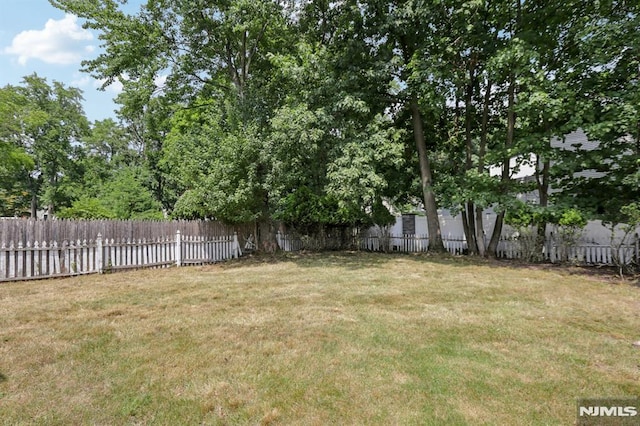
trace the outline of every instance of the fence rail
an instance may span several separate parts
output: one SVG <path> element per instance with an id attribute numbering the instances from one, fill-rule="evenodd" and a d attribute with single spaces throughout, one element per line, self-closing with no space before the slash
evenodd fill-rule
<path id="1" fill-rule="evenodd" d="M 428 252 L 429 239 L 427 235 L 392 235 L 368 235 L 361 237 L 359 246 L 361 250 L 372 251 L 381 251 L 396 252 L 415 253 Z M 467 242 L 462 238 L 449 238 L 443 240 L 444 246 L 449 253 L 457 255 L 463 254 L 467 249 Z"/>
<path id="2" fill-rule="evenodd" d="M 224 228 L 214 227 L 202 234 L 184 235 L 179 228 L 172 235 L 153 238 L 104 238 L 98 233 L 95 239 L 47 240 L 19 240 L 0 243 L 0 282 L 108 272 L 112 270 L 177 266 L 212 263 L 242 256 L 237 233 L 217 235 Z M 541 253 L 540 248 L 532 239 L 503 237 L 498 244 L 497 255 L 502 258 L 530 260 L 533 249 L 537 258 L 552 262 L 575 262 L 585 264 L 600 264 L 604 265 L 640 263 L 640 242 L 636 234 L 634 241 L 613 247 L 609 244 L 599 244 L 591 242 L 582 242 L 569 246 L 560 244 L 551 239 L 544 242 Z M 428 251 L 429 239 L 427 235 L 393 235 L 365 234 L 354 236 L 354 246 L 367 251 L 410 252 L 415 253 Z M 279 247 L 285 251 L 302 251 L 308 242 L 294 235 L 278 233 L 277 240 Z M 457 255 L 465 253 L 468 248 L 465 238 L 445 238 L 443 242 L 447 251 Z M 202 223 L 193 228 L 203 230 Z"/>
<path id="3" fill-rule="evenodd" d="M 235 232 L 240 236 L 254 232 L 254 223 L 230 226 L 213 220 L 103 220 L 69 220 L 65 219 L 45 220 L 2 218 L 0 222 L 0 242 L 8 242 L 13 241 L 16 245 L 21 241 L 25 246 L 27 242 L 42 241 L 71 241 L 95 239 L 99 233 L 106 238 L 136 241 L 144 239 L 150 240 L 160 237 L 172 237 L 178 230 L 184 235 L 203 236 L 209 238 L 213 238 L 231 235 Z"/>
<path id="4" fill-rule="evenodd" d="M 633 262 L 640 263 L 640 243 L 637 236 L 634 241 L 613 247 L 606 243 L 580 242 L 571 246 L 564 245 L 551 239 L 542 244 L 542 253 L 533 253 L 536 249 L 534 239 L 525 237 L 513 238 L 509 236 L 504 236 L 500 239 L 497 249 L 498 258 L 531 260 L 534 254 L 539 259 L 556 263 L 569 261 L 583 264 L 600 265 L 628 264 Z M 366 234 L 358 236 L 358 242 L 357 247 L 361 250 L 377 252 L 394 252 L 417 253 L 428 251 L 429 239 L 427 235 L 394 235 Z M 451 254 L 458 255 L 466 253 L 468 248 L 465 238 L 461 237 L 443 238 L 444 248 Z M 278 235 L 278 243 L 283 251 L 298 251 L 305 248 L 302 239 L 288 234 Z"/>
<path id="5" fill-rule="evenodd" d="M 553 263 L 570 262 L 589 265 L 608 265 L 640 263 L 640 253 L 638 236 L 634 240 L 621 244 L 601 243 L 580 241 L 572 245 L 563 244 L 553 239 L 547 239 L 542 245 L 542 253 L 536 253 L 536 243 L 534 238 L 526 237 L 513 238 L 505 237 L 501 238 L 498 247 L 498 257 L 510 259 L 523 259 L 527 260 L 534 256 Z"/>
<path id="6" fill-rule="evenodd" d="M 304 244 L 302 240 L 298 237 L 291 235 L 278 232 L 276 238 L 279 248 L 284 251 L 289 252 L 293 252 L 302 250 L 304 248 Z"/>
<path id="7" fill-rule="evenodd" d="M 113 270 L 176 266 L 212 263 L 239 257 L 243 254 L 236 234 L 211 238 L 203 236 L 183 236 L 178 229 L 174 236 L 151 239 L 103 239 L 99 233 L 96 239 L 87 240 L 38 242 L 0 244 L 0 281 L 10 281 L 69 276 L 107 272 Z"/>

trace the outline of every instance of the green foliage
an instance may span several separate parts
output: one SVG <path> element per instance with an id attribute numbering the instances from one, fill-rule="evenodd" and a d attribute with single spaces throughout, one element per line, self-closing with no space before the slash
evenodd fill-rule
<path id="1" fill-rule="evenodd" d="M 57 218 L 68 219 L 116 219 L 116 214 L 103 204 L 104 202 L 96 198 L 80 198 L 82 199 L 75 200 L 70 207 L 61 209 L 57 214 Z"/>
<path id="2" fill-rule="evenodd" d="M 29 207 L 30 195 L 27 187 L 21 177 L 27 176 L 33 169 L 35 165 L 34 161 L 22 148 L 0 140 L 0 216 L 20 216 L 29 214 Z"/>
<path id="3" fill-rule="evenodd" d="M 361 205 L 341 202 L 330 194 L 315 194 L 309 187 L 301 186 L 281 200 L 275 213 L 274 218 L 295 227 L 296 231 L 306 234 L 313 234 L 320 231 L 324 227 L 337 227 L 371 225 L 375 223 L 382 225 L 392 223 L 395 219 L 380 201 L 374 203 L 370 211 L 366 212 Z"/>
<path id="4" fill-rule="evenodd" d="M 266 177 L 266 186 L 276 203 L 301 187 L 312 188 L 316 192 L 321 192 L 327 181 L 327 159 L 334 138 L 327 134 L 331 126 L 331 117 L 324 109 L 312 110 L 306 103 L 286 105 L 278 109 L 271 121 L 271 128 L 264 151 L 271 169 Z"/>
<path id="5" fill-rule="evenodd" d="M 584 228 L 587 224 L 588 220 L 582 212 L 575 208 L 565 208 L 553 206 L 549 207 L 542 207 L 536 204 L 517 200 L 506 210 L 505 223 L 518 228 L 522 228 L 536 225 L 543 222 L 557 224 L 564 227 L 579 228 Z"/>
<path id="6" fill-rule="evenodd" d="M 278 209 L 275 214 L 275 218 L 289 224 L 293 224 L 298 227 L 304 232 L 319 225 L 343 225 L 345 220 L 348 222 L 350 218 L 348 212 L 344 211 L 339 215 L 339 206 L 337 200 L 331 197 L 324 195 L 320 195 L 313 193 L 311 189 L 305 186 L 301 186 L 286 196 L 280 201 Z"/>
<path id="7" fill-rule="evenodd" d="M 324 45 L 304 40 L 296 45 L 296 54 L 272 56 L 271 60 L 276 70 L 278 86 L 292 89 L 289 96 L 270 120 L 265 155 L 271 168 L 266 177 L 266 186 L 276 211 L 276 217 L 296 226 L 310 227 L 310 218 L 303 218 L 301 223 L 294 222 L 300 215 L 298 203 L 308 204 L 320 226 L 372 223 L 373 206 L 383 197 L 393 199 L 397 197 L 396 186 L 390 184 L 391 178 L 397 176 L 404 165 L 404 131 L 396 128 L 390 117 L 382 112 L 383 103 L 373 103 L 370 92 L 359 90 L 371 83 L 366 78 L 343 70 L 343 64 L 336 66 L 336 61 L 341 61 L 343 52 L 336 52 Z"/>
<path id="8" fill-rule="evenodd" d="M 564 211 L 558 221 L 559 226 L 574 228 L 584 228 L 587 224 L 587 220 L 583 214 L 578 210 L 574 208 L 571 208 Z"/>
<path id="9" fill-rule="evenodd" d="M 630 243 L 630 238 L 640 226 L 640 202 L 634 201 L 621 207 L 620 212 L 620 219 L 622 223 L 619 229 L 621 236 L 613 223 L 609 224 L 611 232 L 610 237 L 610 242 L 612 249 L 612 260 L 618 268 L 621 277 L 626 273 L 637 273 L 640 266 L 635 258 L 629 262 L 622 254 L 624 245 Z"/>
<path id="10" fill-rule="evenodd" d="M 70 207 L 61 209 L 56 215 L 63 218 L 88 219 L 152 219 L 159 220 L 164 218 L 159 202 L 154 199 L 150 191 L 144 185 L 145 173 L 142 169 L 135 167 L 127 167 L 114 172 L 113 176 L 102 183 L 95 191 L 97 195 L 93 197 L 84 196 L 74 201 Z"/>
<path id="11" fill-rule="evenodd" d="M 583 229 L 587 224 L 587 219 L 580 211 L 574 208 L 570 208 L 561 212 L 557 221 L 558 225 L 557 234 L 560 245 L 560 253 L 561 257 L 564 261 L 575 260 L 570 258 L 570 252 L 571 248 L 575 247 L 583 233 Z"/>
<path id="12" fill-rule="evenodd" d="M 43 202 L 50 212 L 55 212 L 56 208 L 69 204 L 72 197 L 72 189 L 80 179 L 75 164 L 76 157 L 79 151 L 73 144 L 82 140 L 89 130 L 88 122 L 81 105 L 82 93 L 79 89 L 66 87 L 62 83 L 55 81 L 51 83 L 35 74 L 23 78 L 22 84 L 16 87 L 8 86 L 0 90 L 0 150 L 0 176 L 3 182 L 2 187 L 4 193 L 13 200 L 20 200 L 19 204 L 7 208 L 10 202 L 5 205 L 5 213 L 9 210 L 22 213 L 31 207 L 33 215 L 38 201 Z M 26 192 L 30 197 L 22 196 Z"/>
<path id="13" fill-rule="evenodd" d="M 209 217 L 212 213 L 208 210 L 203 198 L 205 193 L 192 189 L 186 189 L 175 204 L 171 214 L 174 218 L 190 220 L 205 218 Z"/>
<path id="14" fill-rule="evenodd" d="M 628 226 L 634 228 L 640 226 L 640 202 L 635 202 L 626 205 L 621 208 L 621 212 L 624 216 L 624 223 Z"/>
<path id="15" fill-rule="evenodd" d="M 143 184 L 147 174 L 144 170 L 136 167 L 129 167 L 121 170 L 109 181 L 105 183 L 101 191 L 101 200 L 114 214 L 116 218 L 123 219 L 163 219 L 160 203 L 154 199 L 152 193 Z"/>
<path id="16" fill-rule="evenodd" d="M 389 226 L 395 222 L 396 218 L 382 202 L 381 200 L 377 200 L 372 207 L 371 217 L 372 223 L 381 227 Z"/>
<path id="17" fill-rule="evenodd" d="M 542 222 L 550 221 L 552 214 L 550 210 L 531 203 L 523 202 L 515 199 L 506 211 L 505 218 L 505 223 L 517 229 L 524 229 Z"/>
<path id="18" fill-rule="evenodd" d="M 579 96 L 575 113 L 590 140 L 599 142 L 595 149 L 587 150 L 579 147 L 573 152 L 567 152 L 561 158 L 558 173 L 563 191 L 556 196 L 559 202 L 567 202 L 577 205 L 589 213 L 590 217 L 614 224 L 627 220 L 621 208 L 640 199 L 640 186 L 637 179 L 640 135 L 638 131 L 640 120 L 637 55 L 631 53 L 640 47 L 637 38 L 630 35 L 640 29 L 640 10 L 638 4 L 631 2 L 604 2 L 596 4 L 582 19 L 583 24 L 577 36 L 582 41 L 576 44 L 572 83 Z M 577 177 L 574 172 L 586 172 Z"/>
<path id="19" fill-rule="evenodd" d="M 174 126 L 165 143 L 162 165 L 170 170 L 170 177 L 181 190 L 182 196 L 178 199 L 173 212 L 173 217 L 186 218 L 203 217 L 214 218 L 231 223 L 237 223 L 255 220 L 261 213 L 261 190 L 258 179 L 256 161 L 259 157 L 259 146 L 255 130 L 248 126 L 244 126 L 234 119 L 234 111 L 232 105 L 223 110 L 204 106 L 199 109 L 186 110 L 177 114 L 173 119 Z"/>
<path id="20" fill-rule="evenodd" d="M 483 208 L 487 208 L 491 206 L 501 206 L 507 209 L 514 203 L 514 194 L 529 192 L 532 188 L 515 180 L 502 183 L 499 176 L 491 176 L 486 173 L 480 173 L 476 170 L 467 170 L 463 175 L 458 171 L 450 173 L 443 173 L 439 176 L 438 181 L 435 186 L 437 190 L 442 206 L 449 209 L 453 213 L 459 213 L 464 207 L 465 200 L 474 200 L 475 204 Z"/>
<path id="21" fill-rule="evenodd" d="M 51 0 L 53 4 L 86 20 L 87 27 L 100 31 L 105 51 L 83 66 L 96 77 L 123 83 L 120 115 L 125 129 L 112 122 L 96 123 L 89 136 L 78 105 L 79 92 L 54 83 L 53 89 L 35 75 L 25 79 L 25 90 L 3 92 L 0 106 L 1 176 L 12 182 L 1 186 L 4 199 L 22 200 L 18 194 L 33 193 L 52 208 L 87 199 L 100 199 L 118 218 L 158 213 L 161 207 L 182 218 L 210 217 L 232 222 L 276 219 L 306 227 L 384 223 L 388 218 L 380 200 L 401 204 L 422 198 L 430 223 L 437 223 L 437 203 L 468 215 L 487 206 L 506 213 L 506 222 L 520 228 L 551 222 L 566 228 L 580 228 L 586 216 L 612 222 L 631 220 L 622 208 L 640 199 L 638 58 L 639 7 L 633 2 L 566 2 L 559 5 L 517 1 L 359 2 L 308 2 L 173 0 L 147 1 L 136 14 L 124 14 L 118 1 Z M 601 145 L 595 150 L 559 151 L 551 148 L 551 139 L 581 127 Z M 535 180 L 524 185 L 511 178 L 519 167 L 533 165 Z M 516 194 L 537 190 L 541 203 L 536 206 L 515 201 Z M 25 129 L 34 146 L 27 144 L 16 129 Z M 472 221 L 467 221 L 470 245 L 475 237 Z M 84 143 L 79 153 L 71 149 L 70 140 Z M 19 111 L 20 121 L 11 119 L 13 110 Z M 68 112 L 58 106 L 68 100 Z"/>
<path id="22" fill-rule="evenodd" d="M 359 129 L 339 142 L 336 158 L 327 165 L 327 175 L 328 183 L 326 187 L 327 193 L 333 195 L 343 203 L 357 205 L 364 209 L 372 208 L 384 196 L 391 198 L 398 195 L 389 192 L 389 186 L 388 182 L 391 175 L 401 168 L 404 164 L 403 156 L 404 146 L 403 140 L 404 132 L 392 127 L 390 121 L 381 115 L 377 115 L 364 127 Z M 355 127 L 355 123 L 349 123 L 351 127 Z"/>

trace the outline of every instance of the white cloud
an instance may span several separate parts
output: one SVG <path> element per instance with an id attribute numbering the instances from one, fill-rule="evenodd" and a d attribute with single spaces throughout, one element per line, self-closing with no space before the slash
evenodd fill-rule
<path id="1" fill-rule="evenodd" d="M 79 88 L 91 86 L 90 85 L 93 79 L 87 75 L 86 74 L 74 73 L 73 78 L 74 79 L 70 82 L 70 86 L 75 87 L 79 87 Z"/>
<path id="2" fill-rule="evenodd" d="M 4 53 L 18 56 L 18 64 L 25 65 L 29 59 L 38 59 L 46 63 L 66 65 L 80 62 L 85 57 L 95 51 L 95 46 L 87 43 L 94 39 L 92 33 L 78 25 L 76 16 L 68 14 L 61 20 L 49 19 L 42 30 L 29 30 L 21 32 L 14 37 L 11 46 L 5 48 Z"/>

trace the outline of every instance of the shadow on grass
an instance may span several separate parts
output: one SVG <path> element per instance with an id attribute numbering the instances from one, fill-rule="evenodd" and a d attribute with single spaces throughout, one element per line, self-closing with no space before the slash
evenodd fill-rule
<path id="1" fill-rule="evenodd" d="M 331 267 L 340 267 L 355 270 L 382 267 L 398 256 L 388 255 L 380 253 L 373 253 L 342 251 L 328 251 L 326 252 L 291 252 L 265 253 L 253 254 L 234 261 L 222 264 L 223 268 L 228 269 L 244 267 L 260 266 L 270 264 L 275 264 L 284 262 L 293 263 L 300 267 L 314 268 Z"/>
<path id="2" fill-rule="evenodd" d="M 253 254 L 234 261 L 222 264 L 223 269 L 232 268 L 257 266 L 287 262 L 291 262 L 300 267 L 307 268 L 338 267 L 353 270 L 377 268 L 384 268 L 388 263 L 403 259 L 458 268 L 485 266 L 492 268 L 505 268 L 515 270 L 529 269 L 551 271 L 572 275 L 580 275 L 601 278 L 605 280 L 620 281 L 615 268 L 599 266 L 580 266 L 563 264 L 541 263 L 528 263 L 515 260 L 486 258 L 464 255 L 452 255 L 448 253 L 406 253 L 392 252 L 388 253 L 357 251 L 327 251 L 325 252 L 285 252 Z"/>
<path id="3" fill-rule="evenodd" d="M 400 259 L 413 260 L 420 262 L 430 262 L 457 267 L 462 267 L 479 264 L 472 259 L 461 256 L 453 256 L 449 254 L 431 254 L 423 253 L 419 254 L 392 252 L 388 253 L 356 251 L 341 251 L 307 252 L 280 252 L 273 254 L 253 254 L 234 261 L 222 264 L 225 269 L 256 266 L 286 262 L 294 263 L 298 267 L 309 268 L 338 267 L 351 270 L 378 268 L 383 268 L 390 263 Z"/>
<path id="4" fill-rule="evenodd" d="M 4 374 L 1 372 L 0 373 L 0 383 L 6 382 L 8 379 L 8 377 Z"/>

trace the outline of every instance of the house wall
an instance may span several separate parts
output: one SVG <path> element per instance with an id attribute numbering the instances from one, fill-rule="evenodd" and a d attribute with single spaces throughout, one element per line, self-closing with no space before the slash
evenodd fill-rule
<path id="1" fill-rule="evenodd" d="M 461 214 L 453 216 L 450 211 L 446 209 L 439 209 L 439 216 L 442 238 L 460 238 L 464 236 L 464 231 Z M 485 234 L 490 236 L 496 219 L 496 214 L 490 209 L 486 209 L 483 214 L 483 222 Z M 404 215 L 415 217 L 415 231 L 416 235 L 428 235 L 428 230 L 426 216 L 419 214 L 414 215 Z M 396 221 L 392 226 L 390 230 L 391 234 L 398 235 L 404 234 L 403 223 L 402 216 L 397 216 Z"/>
<path id="2" fill-rule="evenodd" d="M 464 238 L 464 229 L 462 223 L 462 216 L 459 214 L 454 217 L 448 209 L 440 209 L 439 216 L 442 236 L 446 239 L 460 239 Z M 586 243 L 609 244 L 611 237 L 611 229 L 603 225 L 599 219 L 593 221 L 589 221 L 582 233 L 581 240 Z M 486 209 L 483 214 L 483 218 L 484 232 L 488 241 L 492 233 L 496 218 L 496 214 L 490 209 Z M 407 216 L 411 216 L 415 218 L 415 235 L 428 235 L 428 230 L 426 216 L 418 214 L 415 215 L 405 215 L 405 221 Z M 403 216 L 397 216 L 396 221 L 390 228 L 391 235 L 403 235 Z M 504 224 L 502 235 L 512 235 L 516 230 Z M 622 226 L 616 226 L 615 238 L 621 238 L 625 235 Z M 547 236 L 558 233 L 554 226 L 550 226 L 547 231 Z M 640 226 L 635 231 L 630 233 L 629 237 L 633 238 L 635 234 L 640 235 Z"/>

